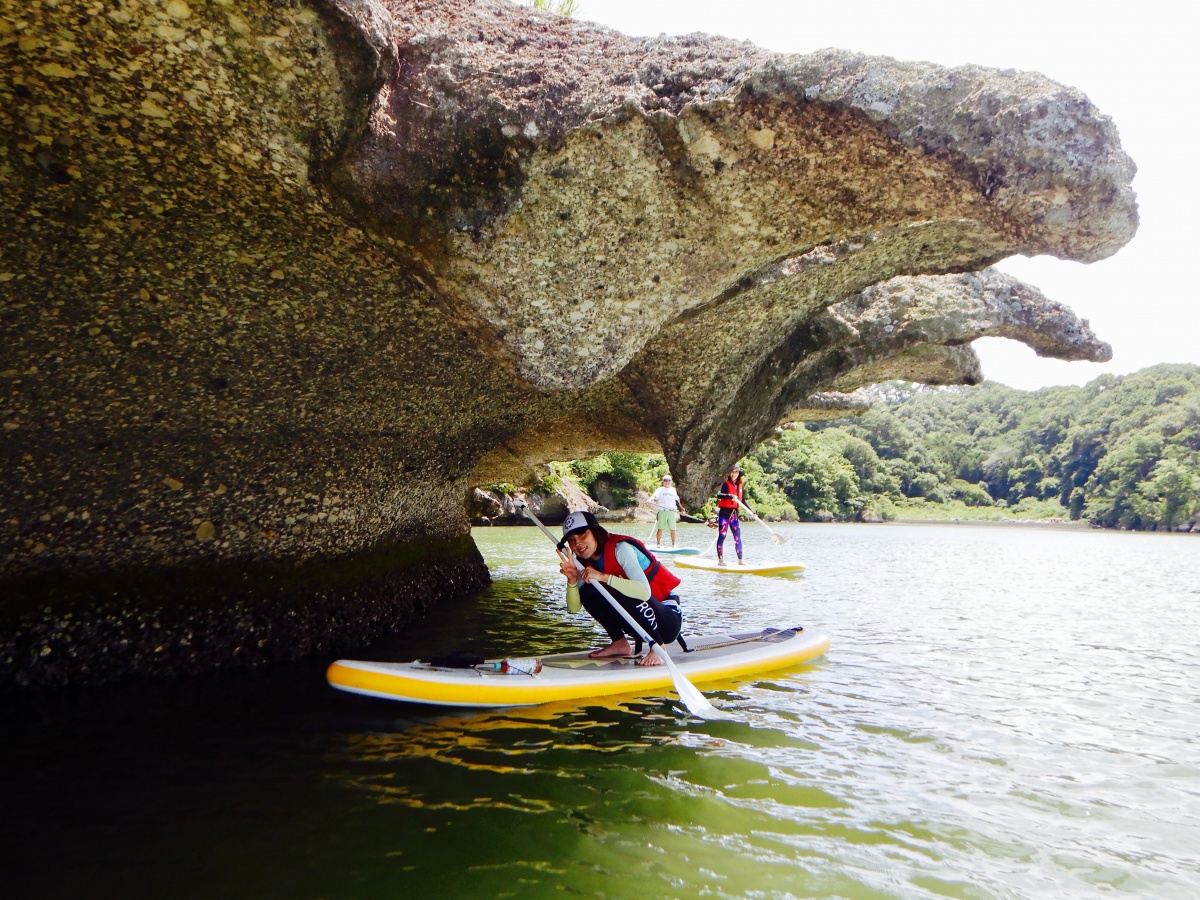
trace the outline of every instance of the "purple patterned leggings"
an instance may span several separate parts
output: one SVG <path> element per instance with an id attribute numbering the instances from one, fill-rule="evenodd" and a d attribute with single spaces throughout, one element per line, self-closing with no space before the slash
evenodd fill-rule
<path id="1" fill-rule="evenodd" d="M 716 545 L 718 558 L 723 555 L 723 547 L 727 532 L 731 530 L 733 534 L 737 558 L 741 559 L 743 555 L 743 549 L 740 531 L 740 524 L 736 509 L 718 509 L 718 524 L 719 534 Z"/>

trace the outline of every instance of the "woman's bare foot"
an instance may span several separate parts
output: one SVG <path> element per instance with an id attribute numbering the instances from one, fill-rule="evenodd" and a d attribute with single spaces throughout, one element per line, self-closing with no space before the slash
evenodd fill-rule
<path id="1" fill-rule="evenodd" d="M 639 666 L 659 666 L 664 665 L 663 661 L 657 654 L 655 649 L 651 648 L 646 654 L 638 663 Z"/>
<path id="2" fill-rule="evenodd" d="M 631 655 L 631 648 L 626 638 L 621 638 L 611 643 L 606 647 L 593 651 L 588 654 L 589 658 L 597 659 L 615 657 L 622 657 Z"/>

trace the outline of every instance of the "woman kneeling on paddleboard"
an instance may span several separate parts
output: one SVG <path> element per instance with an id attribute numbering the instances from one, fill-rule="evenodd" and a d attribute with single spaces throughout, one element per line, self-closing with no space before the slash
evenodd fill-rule
<path id="1" fill-rule="evenodd" d="M 635 618 L 655 641 L 665 644 L 678 639 L 683 619 L 677 596 L 671 592 L 681 581 L 659 562 L 637 538 L 608 533 L 590 512 L 571 512 L 563 522 L 563 538 L 558 545 L 562 573 L 567 578 L 567 606 L 573 612 L 583 606 L 606 630 L 611 640 L 610 645 L 588 654 L 594 658 L 634 656 L 627 634 L 636 636 L 619 612 L 603 597 L 594 585 L 603 584 L 622 607 Z M 639 665 L 663 665 L 653 648 L 639 661 Z M 567 545 L 580 563 L 562 550 Z M 636 639 L 640 650 L 641 639 Z"/>

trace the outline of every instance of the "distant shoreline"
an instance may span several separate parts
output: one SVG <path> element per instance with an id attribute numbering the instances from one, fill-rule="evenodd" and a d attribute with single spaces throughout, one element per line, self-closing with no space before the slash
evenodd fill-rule
<path id="1" fill-rule="evenodd" d="M 875 526 L 899 525 L 914 526 L 952 525 L 957 526 L 992 526 L 1091 531 L 1106 533 L 1125 534 L 1200 535 L 1200 531 L 1182 531 L 1104 528 L 1085 521 L 1075 521 L 1059 519 L 1021 519 L 903 518 L 899 517 L 887 521 L 879 522 L 832 522 L 781 520 L 767 520 L 777 524 L 791 524 L 820 526 L 829 524 Z M 497 520 L 487 524 L 473 523 L 472 528 L 503 527 L 523 527 L 531 523 L 516 520 L 512 521 Z M 647 522 L 634 520 L 604 521 L 605 525 L 619 527 L 623 524 L 644 526 Z"/>
<path id="2" fill-rule="evenodd" d="M 951 524 L 956 525 L 987 526 L 994 525 L 1028 527 L 1047 527 L 1074 530 L 1116 531 L 1119 529 L 1107 529 L 1092 525 L 1085 521 L 1074 521 L 1062 519 L 973 519 L 951 518 L 942 519 L 932 518 L 909 518 L 897 517 L 883 524 L 929 525 Z"/>
<path id="3" fill-rule="evenodd" d="M 943 516 L 910 516 L 898 515 L 882 521 L 832 521 L 779 519 L 767 518 L 766 522 L 774 524 L 820 525 L 829 524 L 878 525 L 950 525 L 1023 527 L 1064 530 L 1082 530 L 1117 533 L 1200 534 L 1200 529 L 1185 531 L 1162 529 L 1140 529 L 1108 528 L 1096 525 L 1084 519 L 1074 520 L 1059 517 L 1033 518 L 1001 517 L 992 512 L 990 516 L 982 512 L 978 517 L 949 515 Z M 655 521 L 649 513 L 644 513 L 645 506 L 612 509 L 603 508 L 598 517 L 603 525 L 611 529 L 645 528 Z M 523 518 L 512 514 L 486 520 L 472 519 L 471 527 L 496 527 L 525 526 L 531 524 Z M 562 517 L 545 518 L 548 524 L 558 525 Z"/>

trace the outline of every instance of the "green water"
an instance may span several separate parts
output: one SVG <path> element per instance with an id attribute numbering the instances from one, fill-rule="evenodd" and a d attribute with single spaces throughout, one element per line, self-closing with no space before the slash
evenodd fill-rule
<path id="1" fill-rule="evenodd" d="M 1198 897 L 1200 882 L 1200 538 L 1032 528 L 967 526 L 778 526 L 789 544 L 777 547 L 762 529 L 747 524 L 748 559 L 805 559 L 805 576 L 767 578 L 681 570 L 688 629 L 803 625 L 831 636 L 832 650 L 816 663 L 704 692 L 732 717 L 712 723 L 691 719 L 672 695 L 506 711 L 448 712 L 340 694 L 322 684 L 323 663 L 146 688 L 6 702 L 0 748 L 0 886 L 12 897 L 938 897 Z M 493 588 L 368 651 L 373 658 L 405 659 L 462 649 L 491 656 L 579 649 L 601 641 L 587 616 L 566 616 L 555 558 L 533 528 L 478 530 L 475 535 L 495 577 Z M 683 526 L 680 542 L 704 546 L 712 534 L 702 526 Z"/>

